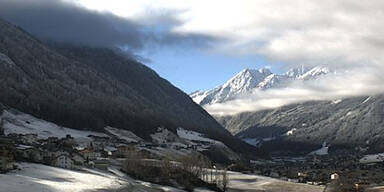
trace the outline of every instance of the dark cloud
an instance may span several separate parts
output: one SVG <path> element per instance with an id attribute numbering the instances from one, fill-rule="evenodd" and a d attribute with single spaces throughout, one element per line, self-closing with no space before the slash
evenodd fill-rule
<path id="1" fill-rule="evenodd" d="M 207 46 L 216 39 L 207 36 L 196 34 L 176 34 L 169 31 L 173 27 L 183 23 L 170 14 L 164 14 L 157 16 L 152 16 L 144 18 L 139 21 L 135 21 L 120 17 L 110 13 L 105 13 L 89 10 L 74 4 L 57 0 L 0 0 L 0 17 L 13 23 L 21 27 L 32 34 L 43 40 L 69 43 L 81 45 L 104 47 L 113 47 L 118 46 L 134 52 L 145 48 L 163 46 Z"/>

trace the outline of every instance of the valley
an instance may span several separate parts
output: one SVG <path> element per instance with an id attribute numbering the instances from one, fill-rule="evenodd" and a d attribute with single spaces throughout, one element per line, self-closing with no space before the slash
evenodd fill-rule
<path id="1" fill-rule="evenodd" d="M 242 0 L 238 1 L 154 0 L 129 1 L 125 0 L 102 1 L 80 0 L 0 0 L 0 192 L 227 192 L 384 192 L 384 62 L 383 49 L 384 3 L 377 1 L 366 2 L 355 0 L 320 1 L 312 0 Z"/>

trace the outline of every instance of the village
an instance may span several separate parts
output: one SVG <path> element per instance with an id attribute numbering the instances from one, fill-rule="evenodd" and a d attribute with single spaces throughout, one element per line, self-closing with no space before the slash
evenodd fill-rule
<path id="1" fill-rule="evenodd" d="M 82 131 L 60 127 L 54 124 L 17 112 L 5 112 L 2 119 L 0 117 L 0 172 L 4 173 L 17 168 L 17 162 L 23 162 L 34 163 L 73 170 L 81 170 L 84 168 L 93 168 L 106 171 L 111 167 L 121 169 L 127 161 L 128 156 L 136 155 L 140 158 L 140 162 L 151 165 L 159 166 L 161 160 L 175 161 L 186 156 L 195 156 L 201 158 L 203 157 L 202 153 L 207 150 L 213 145 L 217 145 L 222 148 L 227 149 L 225 145 L 218 141 L 212 140 L 197 132 L 189 131 L 179 128 L 176 134 L 160 126 L 155 133 L 151 134 L 152 142 L 146 141 L 129 131 L 110 127 L 106 127 L 104 133 L 98 132 Z M 229 155 L 233 155 L 237 158 L 233 152 L 227 151 Z"/>
<path id="2" fill-rule="evenodd" d="M 382 186 L 384 183 L 384 174 L 380 171 L 384 170 L 384 164 L 380 156 L 375 156 L 369 160 L 367 160 L 367 156 L 357 153 L 353 154 L 331 155 L 309 155 L 302 157 L 276 157 L 266 161 L 251 161 L 252 170 L 247 171 L 252 173 L 297 183 L 304 183 L 314 185 L 325 186 L 331 182 L 335 177 L 345 186 L 352 191 L 357 191 L 356 188 L 360 188 L 360 191 L 366 188 L 376 186 Z"/>
<path id="3" fill-rule="evenodd" d="M 128 160 L 126 155 L 139 150 L 141 154 L 141 158 L 145 158 L 147 163 L 159 165 L 159 159 L 171 155 L 164 150 L 172 151 L 173 155 L 177 154 L 181 155 L 193 152 L 202 152 L 218 141 L 205 138 L 201 135 L 194 132 L 179 129 L 178 134 L 174 134 L 166 129 L 160 127 L 152 136 L 153 142 L 144 141 L 130 132 L 109 127 L 106 129 L 108 134 L 90 134 L 79 140 L 69 133 L 77 133 L 69 131 L 64 137 L 50 136 L 43 138 L 37 133 L 11 133 L 5 134 L 4 127 L 5 122 L 1 118 L 0 123 L 0 172 L 4 173 L 17 168 L 17 162 L 24 162 L 35 163 L 72 170 L 81 170 L 85 167 L 108 171 L 111 166 L 120 167 Z M 384 170 L 384 166 L 381 156 L 367 157 L 360 154 L 338 155 L 330 155 L 310 155 L 303 157 L 274 157 L 270 160 L 251 160 L 242 173 L 260 175 L 294 183 L 302 183 L 319 186 L 326 186 L 336 178 L 353 191 L 358 185 L 362 191 L 363 188 L 382 185 L 384 177 L 378 170 Z M 23 120 L 23 126 L 29 128 L 35 123 L 32 118 L 27 121 Z M 233 165 L 227 168 L 234 171 L 242 171 Z M 180 138 L 189 139 L 188 141 Z"/>
<path id="4" fill-rule="evenodd" d="M 0 137 L 0 156 L 1 160 L 0 169 L 3 172 L 13 169 L 13 165 L 15 161 L 20 161 L 38 163 L 68 169 L 81 169 L 83 166 L 101 169 L 106 169 L 109 165 L 110 161 L 109 160 L 110 157 L 124 157 L 124 155 L 128 150 L 132 150 L 131 144 L 120 144 L 114 148 L 107 150 L 102 143 L 103 140 L 107 141 L 107 138 L 96 138 L 97 142 L 91 142 L 87 147 L 79 147 L 72 136 L 68 134 L 65 138 L 50 137 L 46 139 L 39 139 L 37 134 L 29 133 L 31 134 L 10 134 L 6 136 L 3 133 Z"/>
<path id="5" fill-rule="evenodd" d="M 25 165 L 41 165 L 81 172 L 98 171 L 105 173 L 110 173 L 118 171 L 144 181 L 155 183 L 165 183 L 171 186 L 170 180 L 177 179 L 193 183 L 189 187 L 193 188 L 201 186 L 216 189 L 219 171 L 204 169 L 212 166 L 211 161 L 203 154 L 211 148 L 223 150 L 229 158 L 237 159 L 237 155 L 220 142 L 206 137 L 200 133 L 179 128 L 175 133 L 159 126 L 155 133 L 150 135 L 152 141 L 147 141 L 137 136 L 133 132 L 106 126 L 104 132 L 98 132 L 78 130 L 67 128 L 15 111 L 5 111 L 0 119 L 0 173 L 12 173 L 22 170 Z M 156 175 L 151 171 L 157 171 Z"/>

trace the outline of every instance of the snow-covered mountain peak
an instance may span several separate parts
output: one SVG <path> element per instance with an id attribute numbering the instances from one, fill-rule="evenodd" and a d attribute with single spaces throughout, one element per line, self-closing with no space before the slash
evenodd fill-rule
<path id="1" fill-rule="evenodd" d="M 261 68 L 257 70 L 259 73 L 266 74 L 272 74 L 272 72 L 267 68 Z"/>
<path id="2" fill-rule="evenodd" d="M 307 80 L 314 79 L 322 75 L 328 74 L 331 71 L 326 67 L 319 66 L 308 68 L 309 67 L 300 66 L 302 67 L 292 68 L 282 75 L 274 74 L 267 68 L 253 69 L 245 69 L 241 71 L 222 85 L 217 87 L 212 90 L 208 91 L 198 91 L 190 94 L 191 98 L 197 103 L 201 105 L 220 103 L 233 99 L 238 96 L 249 93 L 256 89 L 260 89 L 263 90 L 271 88 L 283 87 L 293 80 Z"/>
<path id="3" fill-rule="evenodd" d="M 232 90 L 241 89 L 247 89 L 256 87 L 258 83 L 262 81 L 263 79 L 272 74 L 268 69 L 262 68 L 257 70 L 255 69 L 245 69 L 240 72 L 233 77 L 222 86 L 224 88 L 228 88 Z"/>
<path id="4" fill-rule="evenodd" d="M 330 69 L 326 67 L 322 66 L 309 67 L 299 66 L 301 67 L 292 68 L 288 70 L 285 74 L 288 77 L 292 79 L 298 79 L 307 80 L 312 79 L 318 76 L 328 74 L 330 71 Z"/>
<path id="5" fill-rule="evenodd" d="M 309 72 L 309 69 L 303 65 L 301 65 L 301 66 L 289 69 L 284 75 L 285 75 L 290 78 L 297 78 L 301 76 L 307 72 L 308 70 Z"/>
<path id="6" fill-rule="evenodd" d="M 315 78 L 319 76 L 324 75 L 330 73 L 330 69 L 326 67 L 321 66 L 318 66 L 314 67 L 299 77 L 301 79 L 307 80 Z"/>

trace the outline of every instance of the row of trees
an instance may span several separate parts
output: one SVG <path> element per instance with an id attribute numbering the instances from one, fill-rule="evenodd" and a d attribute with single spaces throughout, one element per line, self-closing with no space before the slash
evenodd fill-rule
<path id="1" fill-rule="evenodd" d="M 146 179 L 148 180 L 167 184 L 167 181 L 175 180 L 187 189 L 192 191 L 195 187 L 199 187 L 200 185 L 215 186 L 223 191 L 227 191 L 230 180 L 226 169 L 218 170 L 209 159 L 197 153 L 193 153 L 189 155 L 181 157 L 175 161 L 167 160 L 169 159 L 158 160 L 148 159 L 148 156 L 136 150 L 133 150 L 126 154 L 126 162 L 124 163 L 123 170 L 132 176 L 139 179 Z"/>

